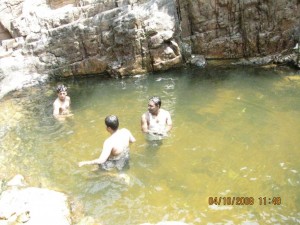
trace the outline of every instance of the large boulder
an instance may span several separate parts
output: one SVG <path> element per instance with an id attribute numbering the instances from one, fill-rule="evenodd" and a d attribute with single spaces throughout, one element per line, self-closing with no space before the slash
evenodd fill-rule
<path id="1" fill-rule="evenodd" d="M 28 187 L 22 188 L 23 184 L 22 181 L 23 180 L 22 176 L 18 175 L 12 180 L 7 184 L 14 187 L 1 193 L 0 200 L 0 224 L 3 225 L 17 224 L 36 225 L 70 225 L 71 223 L 69 206 L 67 201 L 67 197 L 65 194 L 51 190 L 33 187 Z"/>

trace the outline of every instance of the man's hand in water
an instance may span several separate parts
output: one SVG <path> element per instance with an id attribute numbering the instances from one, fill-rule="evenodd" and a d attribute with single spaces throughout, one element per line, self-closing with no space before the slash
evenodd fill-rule
<path id="1" fill-rule="evenodd" d="M 85 165 L 89 165 L 100 164 L 99 159 L 94 159 L 96 160 L 86 161 L 82 161 L 78 163 L 78 166 L 81 167 Z"/>
<path id="2" fill-rule="evenodd" d="M 78 163 L 78 166 L 81 167 L 87 164 L 87 162 L 86 161 L 82 161 Z"/>

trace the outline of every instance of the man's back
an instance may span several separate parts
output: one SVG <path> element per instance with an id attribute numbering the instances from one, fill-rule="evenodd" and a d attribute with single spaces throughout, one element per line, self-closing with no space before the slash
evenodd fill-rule
<path id="1" fill-rule="evenodd" d="M 106 140 L 104 143 L 104 149 L 109 148 L 111 149 L 111 156 L 116 156 L 120 154 L 129 148 L 129 143 L 135 142 L 135 139 L 129 130 L 125 128 L 121 128 L 123 129 L 120 129 L 115 132 L 108 138 Z"/>
<path id="2" fill-rule="evenodd" d="M 79 162 L 79 166 L 88 165 L 98 164 L 101 168 L 105 170 L 109 170 L 114 167 L 120 170 L 126 165 L 129 160 L 129 143 L 135 142 L 135 139 L 129 130 L 125 128 L 118 129 L 119 123 L 117 116 L 113 115 L 105 117 L 106 130 L 112 135 L 104 141 L 103 148 L 99 158 L 94 160 L 89 161 L 85 161 Z"/>

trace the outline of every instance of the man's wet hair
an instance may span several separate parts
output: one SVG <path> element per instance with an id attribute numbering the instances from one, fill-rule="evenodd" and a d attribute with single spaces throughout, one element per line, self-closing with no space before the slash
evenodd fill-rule
<path id="1" fill-rule="evenodd" d="M 149 101 L 153 101 L 156 106 L 159 106 L 160 109 L 161 105 L 161 101 L 160 97 L 156 96 L 152 96 L 153 97 L 149 98 Z"/>
<path id="2" fill-rule="evenodd" d="M 60 85 L 58 85 L 56 89 L 57 93 L 64 92 L 68 91 L 67 90 L 67 87 L 62 84 Z"/>
<path id="3" fill-rule="evenodd" d="M 119 125 L 118 117 L 114 115 L 110 115 L 105 118 L 105 122 L 106 126 L 111 128 L 114 131 L 118 129 Z"/>

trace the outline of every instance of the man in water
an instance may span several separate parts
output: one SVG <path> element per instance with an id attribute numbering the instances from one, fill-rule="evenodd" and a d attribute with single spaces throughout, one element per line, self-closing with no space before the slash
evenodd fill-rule
<path id="1" fill-rule="evenodd" d="M 161 99 L 158 97 L 154 96 L 149 99 L 148 106 L 148 112 L 146 112 L 142 115 L 141 122 L 141 128 L 143 132 L 151 135 L 152 136 L 162 137 L 167 136 L 167 134 L 172 128 L 172 122 L 171 117 L 169 112 L 161 108 Z"/>
<path id="2" fill-rule="evenodd" d="M 55 118 L 60 119 L 69 116 L 73 115 L 71 114 L 70 113 L 70 107 L 71 101 L 69 96 L 67 96 L 67 87 L 66 87 L 63 85 L 58 85 L 56 90 L 57 92 L 58 97 L 57 98 L 54 102 L 53 105 L 53 114 Z"/>
<path id="3" fill-rule="evenodd" d="M 100 157 L 94 160 L 89 161 L 85 161 L 79 162 L 79 167 L 86 165 L 91 165 L 98 164 L 100 168 L 105 170 L 109 170 L 113 168 L 117 168 L 118 170 L 122 170 L 124 166 L 128 165 L 129 159 L 129 144 L 136 141 L 130 131 L 126 128 L 118 129 L 119 123 L 117 116 L 113 115 L 105 117 L 106 130 L 112 135 L 104 141 L 103 148 Z"/>

